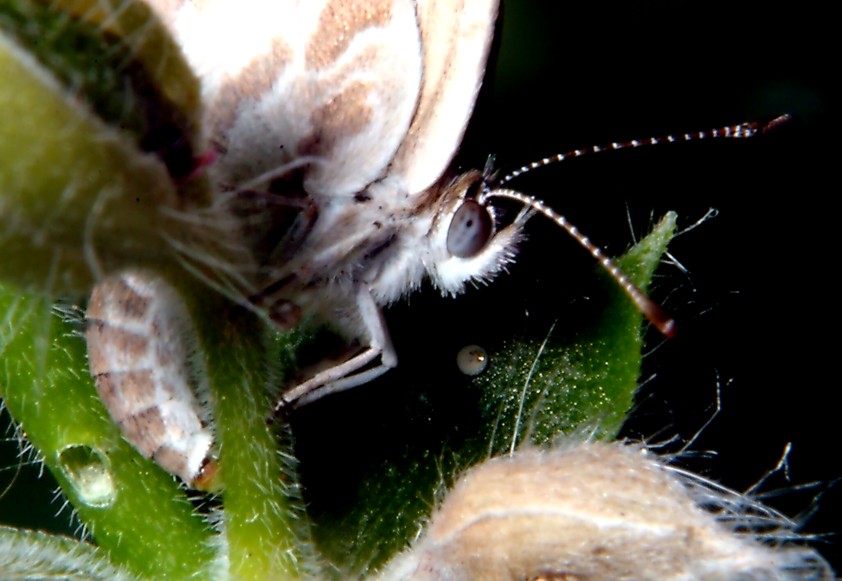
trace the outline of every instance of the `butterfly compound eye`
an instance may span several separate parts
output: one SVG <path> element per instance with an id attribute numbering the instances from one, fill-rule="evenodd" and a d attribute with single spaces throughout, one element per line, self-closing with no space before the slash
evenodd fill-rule
<path id="1" fill-rule="evenodd" d="M 493 233 L 493 222 L 489 211 L 481 204 L 473 200 L 465 200 L 454 215 L 449 227 L 446 244 L 448 252 L 452 255 L 461 258 L 471 258 L 475 256 L 485 248 Z"/>

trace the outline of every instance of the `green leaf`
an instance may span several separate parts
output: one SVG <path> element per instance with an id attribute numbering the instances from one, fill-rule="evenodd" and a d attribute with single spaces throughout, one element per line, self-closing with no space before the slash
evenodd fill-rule
<path id="1" fill-rule="evenodd" d="M 54 474 L 83 522 L 110 558 L 143 578 L 178 578 L 228 574 L 244 579 L 299 575 L 308 565 L 306 529 L 292 467 L 289 436 L 266 423 L 279 371 L 269 364 L 267 328 L 251 313 L 238 309 L 186 273 L 170 240 L 188 240 L 192 225 L 170 219 L 188 207 L 199 213 L 211 198 L 206 176 L 192 176 L 201 135 L 198 128 L 199 88 L 179 49 L 143 1 L 66 0 L 44 3 L 33 0 L 12 0 L 0 5 L 0 224 L 0 312 L 2 316 L 0 392 L 8 409 Z M 202 516 L 173 478 L 127 444 L 101 404 L 88 370 L 80 310 L 60 319 L 53 315 L 52 296 L 86 297 L 97 278 L 125 267 L 143 267 L 165 277 L 181 291 L 200 330 L 199 355 L 206 358 L 214 408 L 221 480 L 228 484 L 223 511 L 213 517 L 223 532 L 212 530 L 207 509 Z M 221 260 L 236 244 L 215 234 L 199 242 Z"/>
<path id="2" fill-rule="evenodd" d="M 88 370 L 85 346 L 78 318 L 54 316 L 49 301 L 25 295 L 7 287 L 0 287 L 0 313 L 4 314 L 0 346 L 0 393 L 7 407 L 60 485 L 83 523 L 114 562 L 121 564 L 138 576 L 156 578 L 179 578 L 207 570 L 214 556 L 210 543 L 210 527 L 195 511 L 183 489 L 151 461 L 143 458 L 124 440 L 99 399 Z"/>
<path id="3" fill-rule="evenodd" d="M 377 406 L 377 395 L 357 397 L 363 403 L 353 404 L 351 396 L 334 405 L 331 401 L 301 411 L 296 423 L 304 480 L 310 492 L 307 498 L 314 524 L 317 545 L 343 574 L 357 574 L 376 567 L 412 541 L 440 495 L 462 470 L 484 459 L 526 445 L 544 445 L 580 429 L 606 439 L 614 436 L 631 408 L 640 373 L 643 325 L 641 314 L 612 278 L 604 277 L 602 296 L 593 298 L 587 323 L 568 328 L 547 320 L 547 333 L 541 338 L 506 339 L 500 347 L 489 351 L 491 366 L 486 373 L 473 380 L 467 395 L 451 392 L 444 398 L 443 409 L 424 395 L 406 395 L 404 409 L 390 401 L 388 409 L 377 408 L 382 417 L 369 434 L 363 426 L 365 409 Z M 646 288 L 674 231 L 676 216 L 668 213 L 655 229 L 618 262 L 639 287 Z M 397 384 L 388 389 L 405 393 L 429 393 L 432 387 Z M 322 426 L 330 426 L 331 436 L 314 445 Z M 435 416 L 446 416 L 444 421 L 427 420 Z"/>
<path id="4" fill-rule="evenodd" d="M 309 530 L 303 515 L 288 434 L 280 433 L 267 423 L 267 412 L 272 406 L 270 381 L 278 377 L 267 363 L 269 342 L 263 324 L 252 314 L 229 304 L 204 287 L 188 287 L 187 302 L 199 327 L 201 351 L 206 360 L 213 402 L 220 469 L 224 485 L 221 533 L 213 530 L 206 518 L 196 511 L 183 487 L 150 460 L 144 459 L 125 441 L 103 407 L 88 371 L 80 315 L 56 317 L 48 301 L 0 287 L 0 311 L 4 316 L 0 346 L 0 396 L 66 494 L 80 518 L 112 560 L 143 578 L 212 578 L 227 570 L 235 579 L 260 579 L 279 576 L 293 578 L 312 568 L 307 541 Z M 272 350 L 283 349 L 298 338 L 296 334 L 271 342 Z"/>
<path id="5" fill-rule="evenodd" d="M 0 579 L 72 579 L 78 581 L 131 581 L 137 578 L 121 570 L 112 566 L 101 550 L 94 546 L 74 539 L 32 531 L 22 531 L 0 526 Z"/>
<path id="6" fill-rule="evenodd" d="M 118 13 L 105 24 L 102 9 L 111 5 L 81 2 L 44 4 L 30 0 L 16 0 L 0 5 L 0 245 L 0 280 L 50 294 L 85 296 L 97 275 L 127 265 L 149 264 L 156 267 L 176 269 L 172 251 L 162 235 L 169 228 L 161 208 L 181 208 L 187 201 L 203 203 L 208 199 L 208 183 L 202 176 L 182 183 L 174 179 L 190 168 L 199 134 L 195 118 L 198 100 L 198 83 L 183 61 L 180 52 L 142 1 L 127 1 L 111 6 Z"/>
<path id="7" fill-rule="evenodd" d="M 274 404 L 275 384 L 281 376 L 274 353 L 300 340 L 296 332 L 278 338 L 268 332 L 267 326 L 251 312 L 236 307 L 203 288 L 198 292 L 185 294 L 194 298 L 193 311 L 208 369 L 210 387 L 214 397 L 215 435 L 220 452 L 219 463 L 224 484 L 222 517 L 224 521 L 223 533 L 230 563 L 230 574 L 236 579 L 297 578 L 314 567 L 308 543 L 310 533 L 300 496 L 291 439 L 286 426 L 270 425 L 268 414 Z"/>

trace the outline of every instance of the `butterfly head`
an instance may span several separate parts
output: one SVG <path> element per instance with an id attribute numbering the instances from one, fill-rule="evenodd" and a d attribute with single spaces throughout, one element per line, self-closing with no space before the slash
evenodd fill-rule
<path id="1" fill-rule="evenodd" d="M 454 295 L 462 292 L 468 282 L 489 282 L 513 260 L 519 243 L 523 238 L 523 226 L 533 214 L 541 214 L 553 222 L 586 249 L 602 268 L 609 273 L 647 319 L 665 336 L 670 337 L 675 334 L 675 321 L 631 281 L 616 264 L 564 217 L 540 200 L 506 187 L 507 182 L 523 173 L 522 169 L 501 179 L 493 179 L 488 166 L 483 173 L 476 171 L 464 173 L 447 183 L 442 189 L 440 206 L 430 232 L 431 264 L 428 269 L 435 285 L 445 294 Z M 499 212 L 492 202 L 506 200 L 522 204 L 522 209 L 510 224 L 500 227 L 498 217 Z"/>
<path id="2" fill-rule="evenodd" d="M 514 259 L 518 245 L 523 237 L 523 227 L 530 213 L 522 211 L 510 224 L 501 226 L 497 209 L 487 202 L 488 178 L 480 171 L 469 171 L 444 182 L 441 187 L 438 207 L 428 235 L 430 258 L 427 268 L 435 285 L 443 294 L 452 295 L 462 293 L 469 282 L 489 282 Z"/>

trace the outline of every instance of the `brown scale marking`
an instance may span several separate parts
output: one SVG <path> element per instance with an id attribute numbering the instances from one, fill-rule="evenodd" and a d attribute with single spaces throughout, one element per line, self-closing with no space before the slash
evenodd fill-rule
<path id="1" fill-rule="evenodd" d="M 110 358 L 111 348 L 102 337 L 108 334 L 103 321 L 102 320 L 87 319 L 87 338 L 89 367 L 93 375 L 97 375 L 106 372 L 110 370 Z"/>
<path id="2" fill-rule="evenodd" d="M 93 375 L 99 374 L 113 370 L 115 366 L 121 368 L 132 368 L 146 354 L 148 347 L 148 337 L 109 325 L 105 322 L 88 320 L 87 334 L 89 365 Z"/>
<path id="3" fill-rule="evenodd" d="M 172 474 L 187 476 L 187 468 L 186 457 L 183 453 L 176 450 L 167 445 L 163 445 L 155 451 L 152 457 L 159 465 Z"/>
<path id="4" fill-rule="evenodd" d="M 153 321 L 152 330 L 153 335 L 157 338 L 154 345 L 155 351 L 155 357 L 160 366 L 166 366 L 183 367 L 185 363 L 181 357 L 176 358 L 176 355 L 183 355 L 182 349 L 173 349 L 172 346 L 179 346 L 183 343 L 181 336 L 176 334 L 176 330 L 171 325 L 157 321 Z"/>
<path id="5" fill-rule="evenodd" d="M 213 132 L 213 139 L 221 142 L 224 146 L 227 142 L 224 136 L 236 121 L 241 103 L 246 100 L 258 100 L 271 89 L 274 83 L 288 65 L 294 55 L 292 49 L 280 39 L 274 38 L 269 52 L 254 57 L 238 74 L 227 76 L 221 85 L 214 101 L 209 105 L 207 115 L 208 122 Z"/>
<path id="6" fill-rule="evenodd" d="M 97 284 L 94 288 L 88 307 L 88 318 L 109 320 L 105 314 L 109 307 L 113 310 L 114 305 L 119 305 L 120 311 L 126 318 L 136 320 L 144 318 L 151 304 L 151 300 L 141 295 L 126 282 L 123 277 L 110 277 Z"/>
<path id="7" fill-rule="evenodd" d="M 103 403 L 107 409 L 111 417 L 115 422 L 119 423 L 127 416 L 127 412 L 125 403 L 121 398 L 121 391 L 118 381 L 114 379 L 110 373 L 104 373 L 94 376 L 96 389 Z"/>
<path id="8" fill-rule="evenodd" d="M 370 89 L 365 84 L 357 82 L 351 84 L 325 104 L 314 111 L 311 116 L 311 125 L 319 130 L 305 137 L 299 142 L 298 151 L 301 155 L 311 155 L 320 156 L 325 155 L 334 149 L 336 145 L 342 138 L 362 132 L 370 124 L 374 113 L 364 104 Z"/>
<path id="9" fill-rule="evenodd" d="M 127 440 L 133 444 L 145 457 L 150 458 L 160 446 L 166 434 L 166 429 L 160 411 L 156 406 L 142 411 L 126 418 L 120 425 Z"/>
<path id="10" fill-rule="evenodd" d="M 157 341 L 155 349 L 155 356 L 157 361 L 161 367 L 180 367 L 183 365 L 183 361 L 176 361 L 173 356 L 174 354 L 170 347 L 163 341 Z"/>
<path id="11" fill-rule="evenodd" d="M 174 335 L 173 323 L 169 318 L 169 313 L 160 310 L 156 312 L 149 325 L 150 332 L 149 335 L 156 338 L 157 350 L 163 345 L 168 345 L 178 338 Z"/>
<path id="12" fill-rule="evenodd" d="M 127 286 L 125 294 L 119 295 L 115 297 L 127 318 L 136 319 L 143 319 L 146 315 L 151 304 L 151 300 L 138 294 Z"/>
<path id="13" fill-rule="evenodd" d="M 321 14 L 319 22 L 305 53 L 305 61 L 308 68 L 317 70 L 326 68 L 336 62 L 359 32 L 372 27 L 384 27 L 392 20 L 391 2 L 379 0 L 329 0 Z"/>
<path id="14" fill-rule="evenodd" d="M 114 420 L 119 423 L 129 416 L 140 410 L 152 407 L 156 404 L 155 395 L 155 385 L 152 379 L 150 370 L 135 370 L 122 372 L 107 372 L 95 375 L 96 386 L 102 400 Z"/>
<path id="15" fill-rule="evenodd" d="M 112 371 L 114 366 L 123 369 L 130 368 L 137 365 L 148 351 L 150 339 L 146 336 L 111 326 L 105 326 L 96 342 L 107 341 L 108 361 L 108 368 L 98 369 L 99 372 Z M 91 336 L 89 333 L 88 342 L 90 343 Z"/>
<path id="16" fill-rule="evenodd" d="M 108 278 L 106 280 L 95 285 L 88 303 L 86 311 L 86 317 L 89 319 L 102 319 L 104 312 L 108 305 L 108 299 L 104 294 L 106 290 L 110 290 L 110 282 Z"/>

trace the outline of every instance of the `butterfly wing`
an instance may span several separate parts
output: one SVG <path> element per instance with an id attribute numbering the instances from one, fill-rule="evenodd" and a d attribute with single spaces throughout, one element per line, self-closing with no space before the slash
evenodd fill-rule
<path id="1" fill-rule="evenodd" d="M 481 83 L 498 8 L 498 0 L 422 0 L 418 2 L 370 0 L 206 0 L 199 2 L 151 0 L 150 4 L 169 25 L 202 81 L 209 137 L 224 154 L 215 169 L 221 183 L 236 187 L 281 175 L 301 160 L 313 161 L 304 172 L 306 193 L 317 196 L 342 196 L 355 194 L 388 173 L 401 177 L 409 194 L 425 189 L 442 174 L 459 145 Z"/>
<path id="2" fill-rule="evenodd" d="M 303 171 L 305 191 L 312 196 L 352 196 L 383 175 L 406 134 L 415 111 L 422 79 L 422 50 L 414 3 L 406 1 L 342 0 L 271 1 L 265 0 L 211 0 L 184 3 L 174 11 L 170 2 L 155 0 L 156 9 L 168 22 L 202 82 L 209 136 L 222 154 L 212 169 L 220 183 L 234 188 L 250 187 L 261 189 L 273 178 L 282 177 L 297 164 L 308 163 Z"/>
<path id="3" fill-rule="evenodd" d="M 426 189 L 444 172 L 460 144 L 483 78 L 498 10 L 498 0 L 420 0 L 416 7 L 421 35 L 424 75 L 417 108 L 410 127 L 392 165 L 391 172 L 402 177 L 408 192 L 415 193 Z"/>

